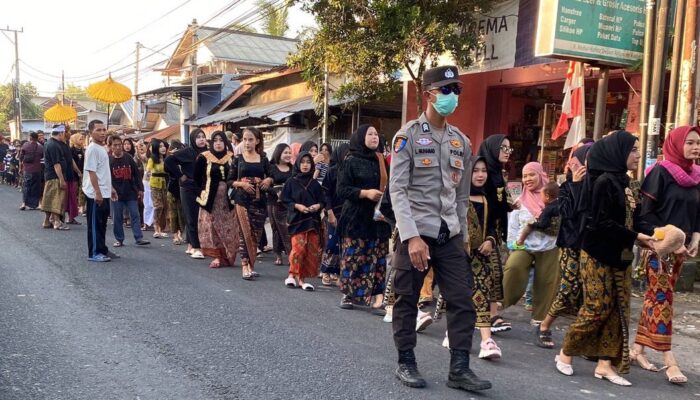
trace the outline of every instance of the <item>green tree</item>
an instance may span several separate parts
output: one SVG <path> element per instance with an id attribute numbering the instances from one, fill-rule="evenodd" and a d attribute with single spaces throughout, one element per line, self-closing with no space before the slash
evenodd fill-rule
<path id="1" fill-rule="evenodd" d="M 275 5 L 276 1 L 270 0 L 258 0 L 256 4 L 262 16 L 262 22 L 263 30 L 266 34 L 274 36 L 284 36 L 289 28 L 288 21 L 288 10 L 290 3 L 286 3 L 282 6 Z"/>
<path id="2" fill-rule="evenodd" d="M 302 33 L 299 51 L 289 59 L 289 64 L 302 70 L 302 75 L 314 91 L 316 100 L 322 99 L 325 70 L 349 78 L 334 94 L 336 98 L 352 98 L 359 102 L 389 98 L 397 92 L 400 72 L 405 69 L 415 84 L 418 110 L 422 110 L 421 79 L 424 70 L 436 65 L 440 56 L 450 54 L 461 68 L 471 66 L 474 52 L 480 44 L 476 23 L 481 13 L 487 12 L 496 0 L 453 0 L 419 1 L 397 0 L 299 0 L 303 10 L 314 15 L 318 28 Z"/>
<path id="3" fill-rule="evenodd" d="M 74 100 L 78 100 L 95 101 L 87 95 L 86 88 L 72 83 L 67 83 L 64 91 L 60 90 L 61 89 L 57 90 L 56 94 L 60 99 L 63 93 L 67 99 Z M 107 112 L 107 104 L 102 102 L 96 101 L 97 106 L 97 111 Z"/>
<path id="4" fill-rule="evenodd" d="M 14 89 L 11 83 L 0 85 L 0 131 L 4 132 L 8 132 L 8 123 L 13 120 L 15 115 L 14 98 L 13 93 Z M 20 96 L 22 108 L 22 119 L 33 119 L 42 118 L 42 109 L 31 101 L 31 97 L 38 96 L 37 88 L 30 82 L 20 84 Z"/>

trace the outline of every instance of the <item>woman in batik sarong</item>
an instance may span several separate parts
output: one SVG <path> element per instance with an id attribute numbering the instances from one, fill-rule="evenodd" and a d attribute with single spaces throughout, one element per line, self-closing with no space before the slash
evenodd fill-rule
<path id="1" fill-rule="evenodd" d="M 560 186 L 558 202 L 561 220 L 561 224 L 556 244 L 561 249 L 559 265 L 561 280 L 556 296 L 544 320 L 535 330 L 535 344 L 544 348 L 554 348 L 552 337 L 551 326 L 559 316 L 565 313 L 576 315 L 581 304 L 581 284 L 579 260 L 580 256 L 580 214 L 576 210 L 583 180 L 586 174 L 585 159 L 592 143 L 582 145 L 574 151 L 571 158 L 567 164 L 567 172 L 566 181 Z"/>
<path id="2" fill-rule="evenodd" d="M 327 174 L 325 175 L 322 186 L 324 190 L 326 209 L 326 216 L 327 240 L 321 264 L 322 284 L 325 286 L 330 286 L 337 282 L 339 271 L 340 239 L 336 233 L 337 222 L 342 215 L 343 199 L 339 198 L 337 193 L 337 180 L 345 159 L 349 150 L 349 144 L 343 143 L 334 149 L 330 159 L 330 166 Z"/>
<path id="3" fill-rule="evenodd" d="M 388 181 L 388 167 L 380 147 L 380 138 L 376 129 L 369 125 L 361 125 L 351 137 L 348 157 L 338 178 L 337 195 L 345 200 L 336 233 L 342 238 L 339 282 L 343 296 L 339 307 L 352 310 L 354 304 L 371 305 L 374 310 L 382 307 L 385 284 L 386 258 L 391 228 L 387 220 L 394 220 L 390 207 L 378 208 L 386 192 Z"/>
<path id="4" fill-rule="evenodd" d="M 636 339 L 631 356 L 642 368 L 654 371 L 659 370 L 645 358 L 644 349 L 647 347 L 663 353 L 663 360 L 669 382 L 679 384 L 687 382 L 687 378 L 683 375 L 671 350 L 671 343 L 673 327 L 673 307 L 674 287 L 683 264 L 687 257 L 696 257 L 698 250 L 698 243 L 700 239 L 700 167 L 694 163 L 700 156 L 700 128 L 685 126 L 674 129 L 668 133 L 663 146 L 664 160 L 656 164 L 649 170 L 641 188 L 641 212 L 637 224 L 648 230 L 671 224 L 682 230 L 686 235 L 686 246 L 679 251 L 662 258 L 652 251 L 644 251 L 641 256 L 642 262 L 640 266 L 641 272 L 646 275 L 648 288 L 645 294 Z"/>
<path id="5" fill-rule="evenodd" d="M 284 143 L 280 143 L 276 147 L 272 155 L 271 162 L 271 175 L 273 179 L 273 185 L 268 196 L 268 214 L 270 218 L 271 226 L 273 234 L 273 252 L 276 254 L 275 265 L 282 265 L 282 253 L 289 255 L 291 251 L 291 240 L 288 232 L 287 215 L 287 208 L 282 202 L 280 194 L 284 185 L 293 175 L 292 152 L 290 146 Z"/>
<path id="6" fill-rule="evenodd" d="M 210 268 L 217 268 L 234 264 L 238 250 L 238 224 L 233 207 L 229 200 L 227 180 L 233 155 L 225 134 L 221 131 L 217 131 L 212 134 L 210 150 L 202 152 L 195 160 L 193 178 L 195 186 L 201 190 L 196 199 L 197 203 L 200 207 L 198 219 L 198 233 L 201 250 L 205 256 L 215 258 L 210 264 Z"/>
<path id="7" fill-rule="evenodd" d="M 300 287 L 305 291 L 314 291 L 314 286 L 305 281 L 309 278 L 314 277 L 318 274 L 321 258 L 321 242 L 319 234 L 321 225 L 321 211 L 325 205 L 321 186 L 314 177 L 314 161 L 309 152 L 302 152 L 297 159 L 294 168 L 294 176 L 287 181 L 282 192 L 282 201 L 287 207 L 289 225 L 288 228 L 292 243 L 292 249 L 289 255 L 289 274 L 284 284 L 291 288 Z"/>
<path id="8" fill-rule="evenodd" d="M 652 237 L 634 230 L 634 214 L 638 203 L 637 196 L 630 187 L 630 179 L 626 172 L 636 170 L 640 157 L 638 138 L 625 131 L 617 131 L 596 142 L 590 149 L 587 160 L 587 172 L 578 209 L 583 214 L 584 222 L 580 260 L 581 276 L 583 284 L 583 303 L 576 320 L 567 331 L 561 351 L 555 360 L 557 370 L 565 375 L 573 375 L 572 356 L 597 357 L 598 361 L 594 373 L 595 377 L 607 380 L 616 385 L 631 386 L 630 382 L 617 374 L 629 372 L 629 326 L 632 248 L 635 243 L 643 247 L 650 248 L 654 245 Z"/>
<path id="9" fill-rule="evenodd" d="M 266 205 L 266 193 L 274 183 L 271 174 L 270 163 L 264 153 L 263 137 L 261 131 L 255 128 L 246 128 L 243 130 L 242 141 L 243 149 L 240 156 L 235 157 L 228 179 L 235 190 L 233 194 L 235 203 L 235 207 L 240 229 L 239 238 L 239 249 L 242 266 L 242 279 L 251 280 L 260 275 L 254 270 L 259 240 L 263 231 L 267 214 Z"/>

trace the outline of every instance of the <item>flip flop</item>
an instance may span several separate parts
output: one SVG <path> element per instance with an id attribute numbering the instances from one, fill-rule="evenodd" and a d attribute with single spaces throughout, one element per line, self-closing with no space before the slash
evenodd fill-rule
<path id="1" fill-rule="evenodd" d="M 66 231 L 70 230 L 70 228 L 64 224 L 61 224 L 57 226 L 54 226 L 54 230 Z"/>
<path id="2" fill-rule="evenodd" d="M 113 247 L 122 247 L 124 246 L 123 242 L 118 241 L 113 244 Z"/>

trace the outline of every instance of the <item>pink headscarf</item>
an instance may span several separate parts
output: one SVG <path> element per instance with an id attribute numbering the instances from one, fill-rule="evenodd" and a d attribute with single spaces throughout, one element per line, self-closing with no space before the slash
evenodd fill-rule
<path id="1" fill-rule="evenodd" d="M 521 205 L 527 209 L 532 214 L 534 218 L 538 218 L 542 212 L 542 211 L 545 206 L 541 198 L 541 192 L 545 184 L 549 182 L 548 176 L 539 162 L 530 162 L 523 167 L 523 174 L 527 171 L 535 173 L 539 178 L 539 183 L 533 190 L 529 190 L 523 187 L 523 191 L 519 198 Z"/>
<path id="2" fill-rule="evenodd" d="M 291 163 L 294 164 L 302 146 L 302 144 L 300 143 L 295 143 L 297 142 L 290 144 L 290 149 L 292 153 L 292 156 Z"/>
<path id="3" fill-rule="evenodd" d="M 684 153 L 684 149 L 685 141 L 690 132 L 694 131 L 700 134 L 700 129 L 692 126 L 683 126 L 671 130 L 667 135 L 663 147 L 663 151 L 664 159 L 669 161 L 681 167 L 685 172 L 690 173 L 693 171 L 694 164 L 692 160 L 686 159 Z"/>

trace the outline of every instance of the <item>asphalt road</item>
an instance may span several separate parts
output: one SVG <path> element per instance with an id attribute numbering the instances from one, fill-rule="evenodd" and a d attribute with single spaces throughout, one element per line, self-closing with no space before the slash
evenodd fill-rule
<path id="1" fill-rule="evenodd" d="M 286 268 L 272 265 L 272 256 L 267 254 L 257 268 L 263 276 L 254 282 L 241 281 L 239 268 L 208 269 L 207 262 L 186 258 L 183 247 L 156 240 L 150 248 L 137 248 L 127 235 L 127 247 L 116 249 L 122 258 L 107 264 L 87 263 L 85 225 L 63 232 L 41 229 L 41 212 L 17 210 L 21 195 L 4 185 L 0 189 L 0 399 L 459 399 L 482 397 L 492 399 L 691 399 L 700 397 L 699 376 L 690 374 L 691 383 L 685 387 L 671 387 L 661 374 L 652 374 L 635 367 L 629 377 L 635 386 L 622 388 L 592 378 L 594 364 L 578 359 L 575 363 L 576 374 L 571 378 L 558 374 L 553 366 L 554 351 L 534 347 L 526 315 L 517 307 L 505 314 L 514 321 L 514 330 L 496 338 L 504 353 L 503 360 L 488 363 L 473 356 L 472 367 L 480 375 L 491 379 L 495 388 L 477 395 L 446 388 L 449 353 L 440 345 L 446 324 L 442 320 L 420 335 L 416 352 L 420 367 L 430 386 L 422 390 L 403 388 L 393 376 L 396 358 L 389 324 L 363 310 L 340 310 L 338 289 L 319 288 L 314 294 L 285 288 Z M 560 330 L 553 337 L 561 344 Z M 108 243 L 114 242 L 109 232 Z"/>

